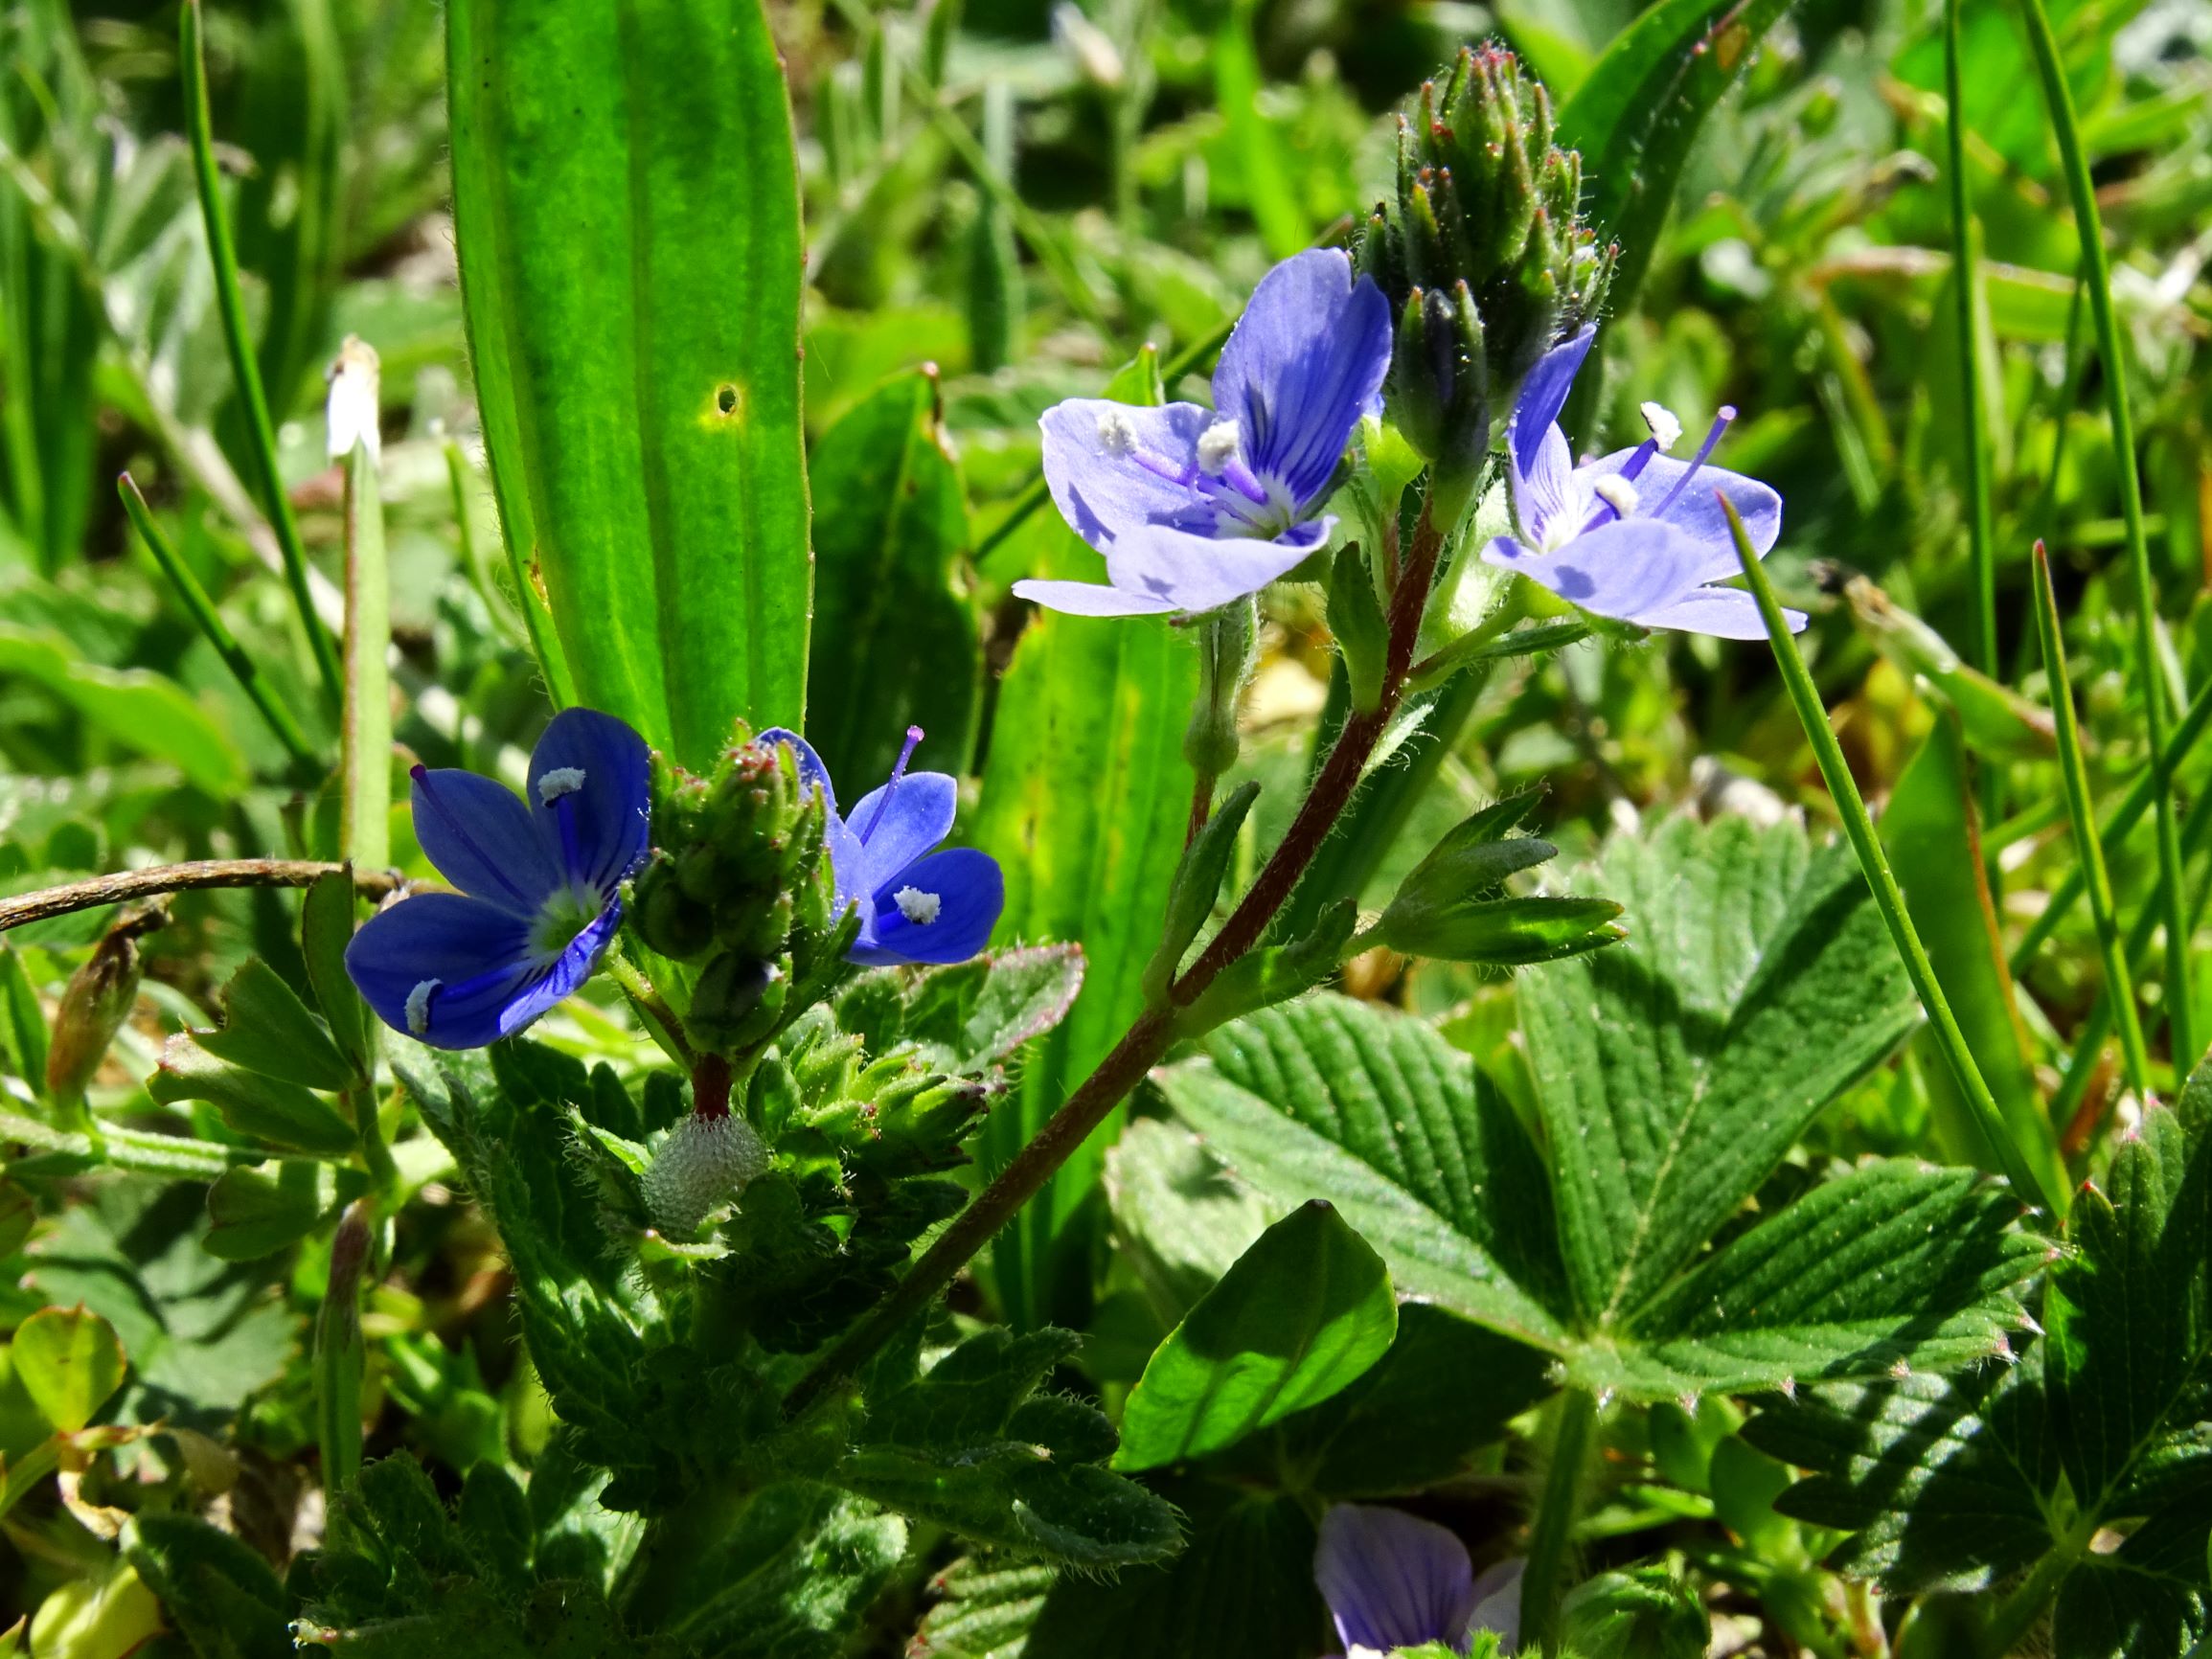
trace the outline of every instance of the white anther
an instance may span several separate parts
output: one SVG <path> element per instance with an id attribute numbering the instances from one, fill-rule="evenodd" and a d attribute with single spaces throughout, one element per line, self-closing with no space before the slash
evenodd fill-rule
<path id="1" fill-rule="evenodd" d="M 895 892 L 893 898 L 901 915 L 907 921 L 916 925 L 929 925 L 937 920 L 942 906 L 942 896 L 925 892 L 907 885 Z"/>
<path id="2" fill-rule="evenodd" d="M 1120 409 L 1108 409 L 1098 416 L 1097 434 L 1102 448 L 1109 455 L 1128 455 L 1137 446 L 1138 436 L 1131 419 Z"/>
<path id="3" fill-rule="evenodd" d="M 1591 489 L 1598 498 L 1612 509 L 1622 519 L 1633 515 L 1641 500 L 1632 483 L 1617 474 L 1601 474 L 1592 480 Z"/>
<path id="4" fill-rule="evenodd" d="M 560 797 L 580 791 L 584 784 L 586 774 L 582 767 L 559 767 L 547 770 L 537 781 L 537 791 L 542 806 L 549 807 Z"/>
<path id="5" fill-rule="evenodd" d="M 1236 420 L 1220 420 L 1211 425 L 1199 435 L 1197 444 L 1197 457 L 1201 469 L 1208 474 L 1220 474 L 1238 454 L 1241 443 L 1241 432 Z"/>
<path id="6" fill-rule="evenodd" d="M 1655 443 L 1661 452 L 1670 451 L 1680 439 L 1683 429 L 1679 420 L 1673 413 L 1655 401 L 1645 401 L 1640 406 L 1640 411 Z"/>
<path id="7" fill-rule="evenodd" d="M 430 978 L 420 982 L 412 989 L 405 1002 L 404 1011 L 407 1027 L 410 1034 L 416 1036 L 422 1036 L 428 1031 L 431 998 L 444 983 L 440 979 Z"/>

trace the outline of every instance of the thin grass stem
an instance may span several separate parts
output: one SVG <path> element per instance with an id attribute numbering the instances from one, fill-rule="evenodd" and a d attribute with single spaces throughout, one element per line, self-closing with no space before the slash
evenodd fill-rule
<path id="1" fill-rule="evenodd" d="M 1953 252 L 1952 284 L 1956 307 L 1966 491 L 1969 505 L 1970 554 L 1974 594 L 1974 665 L 1987 674 L 2002 677 L 1997 656 L 1995 563 L 1989 454 L 1979 370 L 1985 345 L 1976 297 L 1977 260 L 1966 169 L 1964 102 L 1961 82 L 1960 13 L 1963 0 L 1945 0 L 1944 34 L 1949 193 Z"/>
<path id="2" fill-rule="evenodd" d="M 1770 581 L 1731 503 L 1717 494 L 1730 524 L 1746 580 L 1760 609 L 1782 677 L 1877 904 L 1947 1060 L 1997 1161 L 2022 1199 L 2055 1216 L 2064 1214 L 2011 1134 L 1953 1015 L 1904 903 L 1904 897 L 1828 719 L 1827 713 L 1785 619 Z"/>
<path id="3" fill-rule="evenodd" d="M 2133 677 L 2139 687 L 2154 764 L 2161 766 L 2168 737 L 2166 692 L 2157 644 L 2155 602 L 2129 396 L 2124 345 L 2111 294 L 2110 271 L 2094 188 L 2064 66 L 2043 0 L 2019 1 L 2070 195 L 2083 257 L 2083 275 L 2099 348 L 2121 500 L 2135 613 Z M 2160 876 L 2167 894 L 2164 998 L 2171 1009 L 2173 1049 L 2184 1067 L 2196 1057 L 2184 898 L 2178 824 L 2169 776 L 2155 779 L 2154 801 Z"/>

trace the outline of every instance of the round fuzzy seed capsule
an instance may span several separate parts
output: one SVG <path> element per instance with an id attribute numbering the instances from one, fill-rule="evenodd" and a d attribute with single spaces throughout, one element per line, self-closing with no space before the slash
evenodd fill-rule
<path id="1" fill-rule="evenodd" d="M 759 1136 L 743 1119 L 726 1112 L 712 1117 L 689 1116 L 673 1129 L 658 1150 L 643 1180 L 644 1196 L 654 1225 L 665 1234 L 689 1236 L 716 1207 L 738 1196 L 767 1167 L 768 1155 Z"/>

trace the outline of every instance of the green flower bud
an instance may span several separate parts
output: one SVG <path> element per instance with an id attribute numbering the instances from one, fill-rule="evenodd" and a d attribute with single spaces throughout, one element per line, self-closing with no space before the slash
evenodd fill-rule
<path id="1" fill-rule="evenodd" d="M 1534 792 L 1508 799 L 1473 815 L 1443 838 L 1406 877 L 1371 933 L 1372 942 L 1407 955 L 1504 966 L 1538 963 L 1599 948 L 1626 937 L 1615 921 L 1621 906 L 1600 898 L 1506 897 L 1503 884 L 1509 875 L 1552 859 L 1558 850 L 1546 840 L 1510 833 L 1535 804 Z"/>
<path id="2" fill-rule="evenodd" d="M 47 1057 L 45 1080 L 49 1098 L 66 1107 L 76 1107 L 134 1003 L 143 970 L 140 938 L 167 924 L 170 919 L 165 901 L 158 900 L 124 911 L 105 932 L 91 956 L 71 977 L 60 999 Z"/>

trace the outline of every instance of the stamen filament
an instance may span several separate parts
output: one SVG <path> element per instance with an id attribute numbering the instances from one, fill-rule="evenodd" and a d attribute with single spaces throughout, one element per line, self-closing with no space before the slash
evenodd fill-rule
<path id="1" fill-rule="evenodd" d="M 911 756 L 924 735 L 923 728 L 915 724 L 907 729 L 905 740 L 893 771 L 883 789 L 881 797 L 866 828 L 859 832 L 859 838 L 864 845 L 882 821 L 902 779 Z"/>
<path id="2" fill-rule="evenodd" d="M 1700 447 L 1682 475 L 1652 513 L 1653 517 L 1662 516 L 1679 496 L 1709 457 L 1728 424 L 1737 417 L 1738 411 L 1732 406 L 1723 405 L 1720 410 Z"/>

